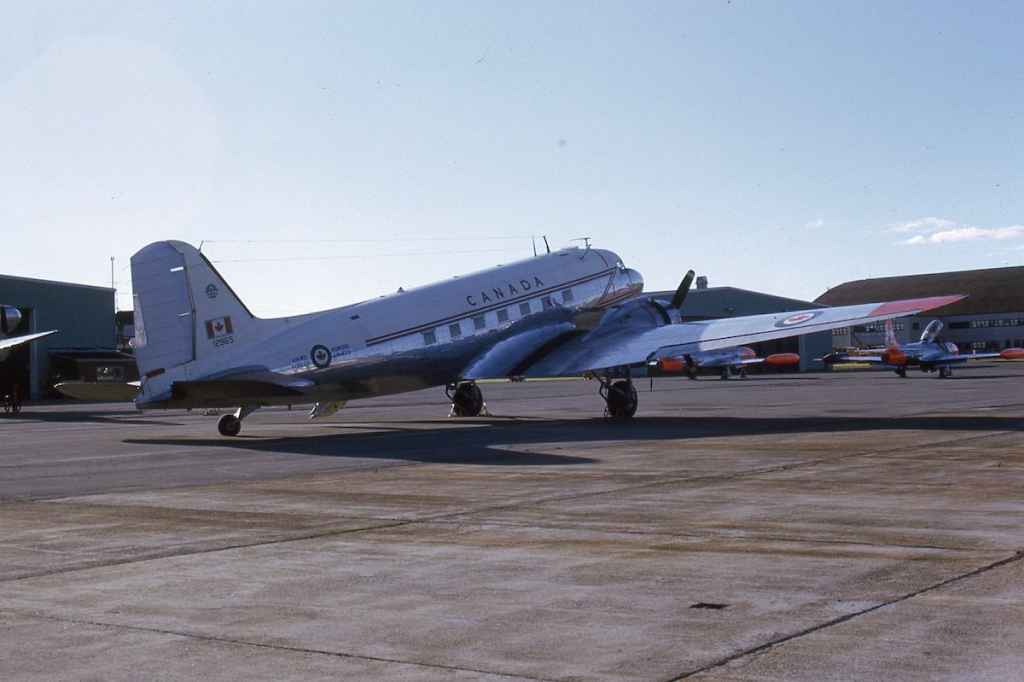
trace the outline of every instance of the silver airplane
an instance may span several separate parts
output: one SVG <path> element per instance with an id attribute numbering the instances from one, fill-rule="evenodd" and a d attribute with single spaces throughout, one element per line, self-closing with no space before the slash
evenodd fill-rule
<path id="1" fill-rule="evenodd" d="M 0 361 L 6 359 L 12 349 L 20 345 L 58 333 L 58 330 L 54 330 L 17 336 L 11 336 L 20 326 L 23 318 L 20 310 L 13 306 L 0 304 Z"/>
<path id="2" fill-rule="evenodd" d="M 643 278 L 611 251 L 587 247 L 566 249 L 339 308 L 291 317 L 264 319 L 254 316 L 201 252 L 181 241 L 160 241 L 145 247 L 131 258 L 136 334 L 133 344 L 142 380 L 135 402 L 138 408 L 238 408 L 220 418 L 217 429 L 224 436 L 238 436 L 244 418 L 262 406 L 313 403 L 310 419 L 332 415 L 348 401 L 442 385 L 451 399 L 453 416 L 477 416 L 485 407 L 478 379 L 583 376 L 597 380 L 607 416 L 623 420 L 633 416 L 639 404 L 630 369 L 664 358 L 915 314 L 960 300 L 960 295 L 683 323 L 679 315 L 691 277 L 683 281 L 671 302 L 642 297 Z"/>

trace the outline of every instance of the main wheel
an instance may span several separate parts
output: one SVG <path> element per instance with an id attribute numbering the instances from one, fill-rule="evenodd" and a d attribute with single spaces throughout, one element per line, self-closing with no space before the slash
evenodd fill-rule
<path id="1" fill-rule="evenodd" d="M 483 408 L 484 402 L 481 390 L 476 384 L 467 382 L 459 385 L 452 399 L 453 403 L 453 412 L 455 416 L 462 417 L 474 417 L 479 415 Z"/>
<path id="2" fill-rule="evenodd" d="M 941 379 L 950 378 L 953 373 L 950 367 L 943 366 L 939 368 L 939 378 Z"/>
<path id="3" fill-rule="evenodd" d="M 900 367 L 896 369 L 895 368 L 895 372 L 899 377 L 903 378 L 907 378 L 907 372 L 906 367 Z"/>
<path id="4" fill-rule="evenodd" d="M 218 430 L 221 435 L 230 437 L 234 437 L 239 435 L 241 428 L 241 420 L 240 420 L 232 414 L 226 414 L 221 416 L 218 422 Z"/>
<path id="5" fill-rule="evenodd" d="M 729 378 L 729 370 L 727 367 L 723 367 L 720 372 L 720 379 L 723 380 L 728 380 Z"/>
<path id="6" fill-rule="evenodd" d="M 638 405 L 638 396 L 634 385 L 630 381 L 621 380 L 616 382 L 609 387 L 606 402 L 609 416 L 618 419 L 628 419 L 635 415 Z"/>

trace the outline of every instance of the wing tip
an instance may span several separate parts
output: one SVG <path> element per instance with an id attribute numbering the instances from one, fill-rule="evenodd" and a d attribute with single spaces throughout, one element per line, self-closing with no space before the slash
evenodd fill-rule
<path id="1" fill-rule="evenodd" d="M 955 303 L 968 297 L 964 294 L 946 295 L 894 301 L 879 304 L 877 308 L 872 311 L 871 316 L 896 314 L 901 313 L 908 314 L 922 312 Z"/>

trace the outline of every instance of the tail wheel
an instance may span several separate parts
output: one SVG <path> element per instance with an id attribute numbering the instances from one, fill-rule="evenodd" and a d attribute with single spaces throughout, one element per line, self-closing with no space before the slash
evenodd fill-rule
<path id="1" fill-rule="evenodd" d="M 234 437 L 239 435 L 241 428 L 241 420 L 232 414 L 226 414 L 221 416 L 218 422 L 218 430 L 221 435 L 229 437 Z"/>
<path id="2" fill-rule="evenodd" d="M 620 380 L 608 387 L 606 399 L 607 412 L 610 417 L 617 419 L 628 419 L 634 416 L 638 407 L 638 395 L 634 385 L 630 381 Z"/>
<path id="3" fill-rule="evenodd" d="M 476 384 L 467 382 L 459 385 L 451 397 L 452 403 L 452 411 L 454 416 L 463 417 L 472 417 L 479 416 L 483 410 L 484 402 L 481 390 Z"/>

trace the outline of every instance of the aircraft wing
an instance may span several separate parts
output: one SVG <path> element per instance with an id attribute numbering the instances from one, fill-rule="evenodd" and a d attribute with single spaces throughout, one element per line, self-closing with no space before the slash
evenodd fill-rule
<path id="1" fill-rule="evenodd" d="M 1017 348 L 1010 348 L 997 352 L 992 352 L 961 354 L 949 354 L 935 358 L 930 358 L 929 362 L 939 363 L 950 362 L 966 362 L 972 360 L 999 358 L 1012 360 L 1019 359 L 1024 359 L 1024 350 Z"/>
<path id="2" fill-rule="evenodd" d="M 627 309 L 591 331 L 572 338 L 535 362 L 522 374 L 526 377 L 568 376 L 637 364 L 690 352 L 712 350 L 789 337 L 916 314 L 961 300 L 963 296 L 954 295 L 808 310 L 792 313 L 779 313 L 675 324 L 652 323 L 654 316 L 641 314 L 631 315 Z"/>
<path id="3" fill-rule="evenodd" d="M 0 350 L 6 350 L 28 342 L 46 337 L 58 333 L 58 330 L 51 330 L 49 331 L 9 338 L 0 339 Z"/>
<path id="4" fill-rule="evenodd" d="M 886 361 L 880 356 L 876 355 L 864 355 L 853 353 L 831 353 L 820 360 L 827 363 L 852 363 L 881 364 Z"/>

